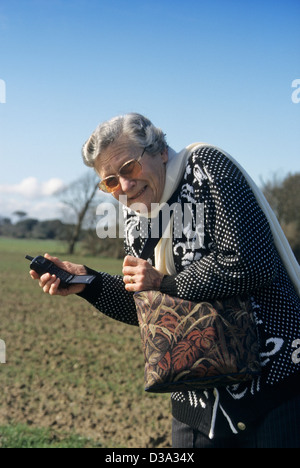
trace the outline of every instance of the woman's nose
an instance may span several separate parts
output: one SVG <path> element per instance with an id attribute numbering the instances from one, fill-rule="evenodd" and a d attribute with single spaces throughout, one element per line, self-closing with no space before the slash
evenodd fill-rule
<path id="1" fill-rule="evenodd" d="M 136 183 L 137 182 L 133 179 L 128 179 L 120 176 L 119 181 L 122 192 L 125 193 L 129 192 L 135 187 Z"/>

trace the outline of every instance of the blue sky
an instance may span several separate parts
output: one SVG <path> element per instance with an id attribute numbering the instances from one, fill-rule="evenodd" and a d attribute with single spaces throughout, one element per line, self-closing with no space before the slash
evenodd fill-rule
<path id="1" fill-rule="evenodd" d="M 257 182 L 300 170 L 300 103 L 292 102 L 293 82 L 300 79 L 300 0 L 138 0 L 0 0 L 0 99 L 5 87 L 5 102 L 0 103 L 0 215 L 8 216 L 17 209 L 22 209 L 41 219 L 60 216 L 57 199 L 50 195 L 59 187 L 75 180 L 88 170 L 81 161 L 81 146 L 98 124 L 118 114 L 135 111 L 145 114 L 167 134 L 168 142 L 176 151 L 195 141 L 204 141 L 221 147 L 239 161 Z"/>

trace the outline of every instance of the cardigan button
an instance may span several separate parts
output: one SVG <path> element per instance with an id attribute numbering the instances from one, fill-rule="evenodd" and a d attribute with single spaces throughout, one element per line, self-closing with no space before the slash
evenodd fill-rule
<path id="1" fill-rule="evenodd" d="M 242 431 L 244 431 L 246 429 L 246 425 L 242 422 L 239 422 L 237 425 L 239 430 Z"/>

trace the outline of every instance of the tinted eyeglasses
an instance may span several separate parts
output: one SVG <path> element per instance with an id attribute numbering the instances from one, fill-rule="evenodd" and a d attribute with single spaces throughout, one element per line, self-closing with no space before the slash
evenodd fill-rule
<path id="1" fill-rule="evenodd" d="M 137 177 L 142 171 L 142 166 L 140 161 L 144 154 L 146 150 L 144 147 L 142 155 L 137 159 L 132 159 L 127 162 L 123 164 L 116 175 L 109 176 L 103 179 L 99 184 L 99 189 L 107 193 L 114 193 L 120 189 L 120 182 L 119 180 L 120 176 L 129 179 L 133 179 Z"/>

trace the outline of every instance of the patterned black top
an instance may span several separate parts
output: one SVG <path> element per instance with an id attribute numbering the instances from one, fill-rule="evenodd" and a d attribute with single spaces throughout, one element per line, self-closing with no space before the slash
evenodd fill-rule
<path id="1" fill-rule="evenodd" d="M 265 412 L 299 391 L 300 361 L 300 300 L 290 280 L 274 245 L 269 225 L 242 173 L 219 149 L 207 146 L 195 151 L 190 156 L 181 184 L 177 202 L 191 206 L 191 221 L 178 238 L 176 227 L 183 223 L 184 209 L 175 214 L 173 236 L 173 251 L 177 275 L 165 277 L 160 288 L 162 292 L 193 301 L 206 301 L 247 293 L 252 299 L 259 336 L 262 375 L 251 382 L 217 390 L 181 392 L 171 394 L 174 417 L 211 437 L 227 431 L 236 433 L 248 426 Z M 138 325 L 136 311 L 132 293 L 126 292 L 122 276 L 111 276 L 105 273 L 98 273 L 97 278 L 81 295 L 103 313 L 117 320 L 133 325 Z M 139 257 L 145 242 L 145 238 L 133 235 L 139 223 L 139 216 L 125 208 L 125 249 L 127 254 Z M 198 204 L 203 205 L 203 226 L 196 225 Z"/>

